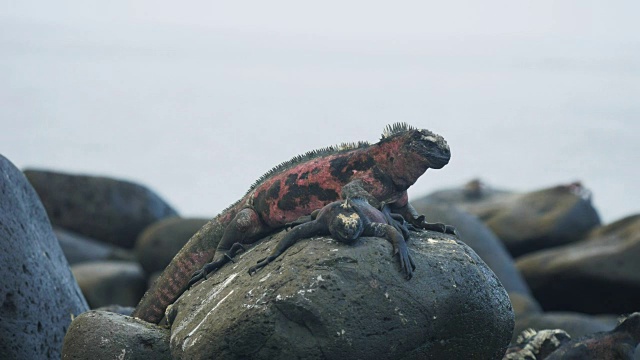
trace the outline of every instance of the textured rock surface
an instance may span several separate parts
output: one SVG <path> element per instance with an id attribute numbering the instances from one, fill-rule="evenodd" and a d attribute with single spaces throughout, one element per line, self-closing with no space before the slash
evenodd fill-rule
<path id="1" fill-rule="evenodd" d="M 469 247 L 442 234 L 424 232 L 415 234 L 409 245 L 417 268 L 411 281 L 405 280 L 387 242 L 378 238 L 363 238 L 352 246 L 337 243 L 328 237 L 301 241 L 272 263 L 253 276 L 248 276 L 247 269 L 264 257 L 281 237 L 281 233 L 242 254 L 235 264 L 229 264 L 183 295 L 169 310 L 172 319 L 171 353 L 176 358 L 275 359 L 295 358 L 320 359 L 368 358 L 373 359 L 443 359 L 447 358 L 486 359 L 502 357 L 511 337 L 513 325 L 513 314 L 507 294 L 493 273 Z"/>
<path id="2" fill-rule="evenodd" d="M 79 235 L 65 230 L 61 228 L 54 228 L 54 232 L 57 238 L 67 260 L 71 265 L 84 262 L 106 260 L 134 260 L 135 256 L 132 252 Z"/>
<path id="3" fill-rule="evenodd" d="M 62 351 L 62 359 L 69 360 L 156 359 L 171 359 L 169 348 L 169 331 L 162 328 L 134 318 L 110 312 L 100 311 L 89 311 L 76 318 L 71 325 L 68 332 L 64 338 L 64 345 Z"/>
<path id="4" fill-rule="evenodd" d="M 429 203 L 425 201 L 420 201 L 412 203 L 419 213 L 424 214 L 429 222 L 439 222 L 455 226 L 461 240 L 475 251 L 492 270 L 500 280 L 502 284 L 509 293 L 519 293 L 527 295 L 531 294 L 528 286 L 516 267 L 514 263 L 513 259 L 504 246 L 491 230 L 474 216 L 451 205 Z"/>
<path id="5" fill-rule="evenodd" d="M 145 229 L 138 237 L 135 248 L 136 255 L 144 270 L 149 274 L 162 270 L 169 264 L 171 260 L 191 237 L 195 233 L 208 222 L 208 219 L 188 219 L 176 217 L 172 217 L 158 221 Z"/>
<path id="6" fill-rule="evenodd" d="M 87 310 L 87 305 L 75 281 L 52 229 L 44 209 L 36 193 L 22 173 L 0 154 L 0 279 L 0 356 L 4 359 L 26 359 L 59 358 L 63 338 L 73 316 Z"/>
<path id="7" fill-rule="evenodd" d="M 457 203 L 462 209 L 479 217 L 502 241 L 512 255 L 516 257 L 529 252 L 550 247 L 562 245 L 580 240 L 593 228 L 600 224 L 599 216 L 590 201 L 587 190 L 577 183 L 549 188 L 522 194 L 513 194 L 498 192 Z M 424 201 L 438 202 L 452 197 L 451 193 L 446 195 L 441 192 L 437 192 L 426 197 Z"/>
<path id="8" fill-rule="evenodd" d="M 135 306 L 138 302 L 146 289 L 147 282 L 142 269 L 139 264 L 135 262 L 115 261 L 104 261 L 98 262 L 84 263 L 72 266 L 72 270 L 85 297 L 91 308 L 95 308 L 110 305 Z"/>
<path id="9" fill-rule="evenodd" d="M 529 284 L 535 296 L 545 310 L 567 310 L 594 314 L 609 313 L 628 313 L 638 310 L 640 302 L 640 215 L 634 215 L 597 229 L 590 234 L 587 240 L 557 248 L 536 252 L 518 259 L 517 265 Z"/>
<path id="10" fill-rule="evenodd" d="M 164 218 L 177 215 L 176 211 L 157 195 L 146 187 L 130 182 L 101 177 L 64 174 L 55 172 L 36 170 L 25 170 L 25 174 L 39 195 L 46 209 L 52 224 L 92 238 L 126 248 L 132 248 L 137 237 L 142 230 L 152 223 Z"/>

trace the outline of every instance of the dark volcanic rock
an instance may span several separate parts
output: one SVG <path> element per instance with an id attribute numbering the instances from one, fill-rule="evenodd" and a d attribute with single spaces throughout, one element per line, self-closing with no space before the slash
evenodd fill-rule
<path id="1" fill-rule="evenodd" d="M 72 270 L 85 297 L 91 308 L 95 308 L 110 305 L 135 306 L 141 298 L 146 288 L 147 283 L 142 269 L 139 264 L 135 262 L 115 261 L 96 262 L 84 263 L 72 266 Z"/>
<path id="2" fill-rule="evenodd" d="M 587 240 L 557 248 L 536 252 L 518 259 L 517 265 L 529 284 L 536 298 L 545 310 L 562 310 L 575 311 L 593 314 L 608 313 L 629 313 L 638 309 L 640 302 L 640 215 L 634 215 L 595 230 L 588 236 Z"/>
<path id="3" fill-rule="evenodd" d="M 640 341 L 640 313 L 634 313 L 628 317 L 612 331 L 592 334 L 566 343 L 544 359 L 551 360 L 577 359 L 584 360 L 630 360 L 634 359 L 635 348 Z"/>
<path id="4" fill-rule="evenodd" d="M 60 228 L 54 228 L 54 232 L 57 238 L 67 260 L 71 265 L 84 262 L 106 260 L 126 260 L 131 261 L 135 260 L 135 255 L 130 251 L 97 241 L 65 230 Z"/>
<path id="5" fill-rule="evenodd" d="M 89 311 L 76 318 L 72 323 L 65 337 L 62 352 L 62 359 L 69 360 L 155 359 L 171 359 L 169 348 L 169 331 L 155 325 L 130 317 L 110 312 L 98 311 Z"/>
<path id="6" fill-rule="evenodd" d="M 176 211 L 157 195 L 146 187 L 129 182 L 102 177 L 63 174 L 55 172 L 35 170 L 25 170 L 25 174 L 39 195 L 51 220 L 52 224 L 92 238 L 126 248 L 132 248 L 137 237 L 141 231 L 149 225 L 163 218 L 177 215 Z"/>
<path id="7" fill-rule="evenodd" d="M 0 357 L 4 359 L 28 359 L 59 358 L 63 337 L 73 317 L 87 310 L 87 305 L 75 281 L 51 227 L 45 211 L 35 191 L 21 172 L 5 158 L 0 155 L 0 279 Z"/>
<path id="8" fill-rule="evenodd" d="M 617 316 L 600 317 L 596 317 L 584 314 L 571 312 L 547 312 L 536 314 L 534 313 L 516 317 L 513 341 L 515 340 L 517 335 L 527 329 L 541 330 L 548 329 L 562 329 L 568 333 L 573 339 L 592 333 L 612 330 L 617 324 Z"/>
<path id="9" fill-rule="evenodd" d="M 431 232 L 412 233 L 409 248 L 417 267 L 412 279 L 407 281 L 399 270 L 398 259 L 391 256 L 391 245 L 381 238 L 362 238 L 351 246 L 338 243 L 329 238 L 321 237 L 300 241 L 275 261 L 252 276 L 247 275 L 248 268 L 267 255 L 284 233 L 278 234 L 258 245 L 183 295 L 169 310 L 172 321 L 171 352 L 175 358 L 274 359 L 304 358 L 309 359 L 494 359 L 502 357 L 510 340 L 513 326 L 513 314 L 507 294 L 493 273 L 468 246 L 447 236 Z"/>
<path id="10" fill-rule="evenodd" d="M 477 216 L 501 239 L 511 254 L 515 257 L 537 250 L 561 245 L 577 241 L 583 238 L 591 229 L 600 224 L 599 216 L 591 203 L 588 191 L 578 183 L 573 183 L 522 194 L 497 193 L 485 197 L 456 203 L 463 209 Z M 438 192 L 427 196 L 423 201 L 437 202 L 451 197 Z"/>
<path id="11" fill-rule="evenodd" d="M 529 288 L 519 271 L 515 266 L 513 259 L 504 246 L 491 230 L 474 216 L 454 206 L 438 203 L 432 203 L 423 200 L 412 203 L 418 212 L 424 214 L 429 222 L 438 222 L 455 226 L 461 240 L 473 249 L 493 271 L 507 291 L 512 302 L 516 319 L 520 316 L 530 312 L 540 312 L 541 308 L 533 297 Z"/>
<path id="12" fill-rule="evenodd" d="M 150 274 L 164 269 L 178 252 L 191 237 L 195 233 L 208 222 L 208 219 L 187 219 L 176 217 L 166 219 L 162 220 L 147 227 L 139 236 L 136 242 L 135 251 L 138 259 L 145 271 Z"/>

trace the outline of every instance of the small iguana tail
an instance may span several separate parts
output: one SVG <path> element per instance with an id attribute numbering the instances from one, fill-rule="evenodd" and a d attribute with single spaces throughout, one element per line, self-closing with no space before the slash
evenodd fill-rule
<path id="1" fill-rule="evenodd" d="M 176 300 L 186 289 L 188 283 L 194 273 L 212 259 L 224 231 L 224 226 L 220 221 L 218 216 L 206 224 L 195 234 L 191 238 L 172 260 L 155 282 L 147 291 L 136 307 L 131 316 L 136 317 L 148 322 L 156 324 L 163 318 L 166 308 Z"/>

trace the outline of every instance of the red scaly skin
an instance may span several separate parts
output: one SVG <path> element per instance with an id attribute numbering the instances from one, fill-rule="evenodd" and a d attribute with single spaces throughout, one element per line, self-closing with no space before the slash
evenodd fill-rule
<path id="1" fill-rule="evenodd" d="M 329 148 L 309 153 L 278 166 L 261 178 L 242 199 L 225 210 L 200 229 L 178 253 L 163 273 L 142 298 L 132 315 L 149 322 L 159 323 L 167 307 L 183 293 L 194 272 L 202 268 L 205 263 L 213 258 L 213 263 L 222 261 L 234 243 L 249 244 L 281 228 L 286 224 L 330 203 L 348 196 L 362 196 L 374 204 L 382 202 L 390 205 L 393 211 L 418 225 L 425 224 L 408 202 L 406 191 L 428 168 L 440 169 L 449 162 L 450 150 L 443 138 L 426 130 L 414 129 L 405 124 L 395 124 L 388 127 L 379 142 L 371 145 L 364 143 L 348 145 L 344 148 Z M 204 268 L 198 272 L 200 277 L 204 277 L 208 272 Z"/>

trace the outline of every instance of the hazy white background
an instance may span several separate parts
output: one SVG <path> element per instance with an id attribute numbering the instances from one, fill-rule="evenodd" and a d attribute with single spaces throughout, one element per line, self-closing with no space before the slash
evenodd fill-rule
<path id="1" fill-rule="evenodd" d="M 640 211 L 640 132 L 640 1 L 618 1 L 328 1 L 316 2 L 290 1 L 160 1 L 0 0 L 0 152 L 20 168 L 35 167 L 129 179 L 150 186 L 186 216 L 212 216 L 241 196 L 257 177 L 274 165 L 304 151 L 346 141 L 377 140 L 385 124 L 401 121 L 442 134 L 452 147 L 452 162 L 442 170 L 428 171 L 409 192 L 414 197 L 480 177 L 493 186 L 525 191 L 581 179 L 594 193 L 594 202 L 606 222 Z"/>

